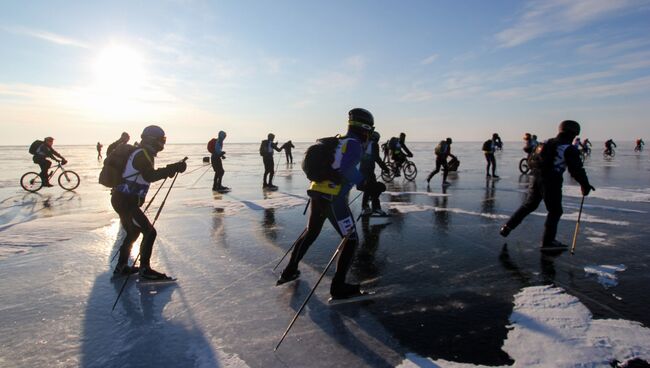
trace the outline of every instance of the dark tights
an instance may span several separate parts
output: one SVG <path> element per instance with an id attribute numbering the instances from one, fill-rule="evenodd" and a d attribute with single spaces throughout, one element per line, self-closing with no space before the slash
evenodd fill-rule
<path id="1" fill-rule="evenodd" d="M 486 174 L 490 175 L 490 166 L 492 171 L 492 176 L 495 176 L 496 166 L 496 160 L 494 154 L 495 153 L 485 153 L 485 157 L 487 162 L 486 170 Z"/>
<path id="2" fill-rule="evenodd" d="M 150 267 L 150 260 L 152 253 L 153 244 L 156 238 L 157 232 L 141 209 L 138 204 L 139 200 L 138 197 L 125 195 L 119 192 L 113 192 L 111 199 L 111 203 L 114 209 L 118 213 L 122 225 L 126 233 L 126 235 L 120 248 L 120 252 L 118 264 L 127 264 L 133 243 L 142 232 L 143 238 L 140 247 L 140 265 L 143 267 Z"/>

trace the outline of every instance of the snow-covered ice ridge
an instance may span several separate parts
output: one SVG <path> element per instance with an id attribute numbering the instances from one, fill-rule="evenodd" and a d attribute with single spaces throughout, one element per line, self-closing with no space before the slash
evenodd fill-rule
<path id="1" fill-rule="evenodd" d="M 610 367 L 613 361 L 626 362 L 635 359 L 650 361 L 650 329 L 643 327 L 640 323 L 626 320 L 606 319 L 594 319 L 588 309 L 575 297 L 568 294 L 561 288 L 547 285 L 523 288 L 515 297 L 513 313 L 510 318 L 511 328 L 502 348 L 515 361 L 512 367 Z M 448 367 L 486 367 L 476 365 L 429 359 L 412 354 L 407 354 L 406 359 L 397 367 L 401 368 Z"/>

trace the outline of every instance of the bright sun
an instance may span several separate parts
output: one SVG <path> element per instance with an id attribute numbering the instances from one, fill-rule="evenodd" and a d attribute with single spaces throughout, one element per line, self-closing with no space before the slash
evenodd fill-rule
<path id="1" fill-rule="evenodd" d="M 103 49 L 97 57 L 93 65 L 93 70 L 95 79 L 88 97 L 91 109 L 107 118 L 121 118 L 135 113 L 142 108 L 140 101 L 145 94 L 146 74 L 144 59 L 137 51 L 124 45 L 112 44 Z"/>

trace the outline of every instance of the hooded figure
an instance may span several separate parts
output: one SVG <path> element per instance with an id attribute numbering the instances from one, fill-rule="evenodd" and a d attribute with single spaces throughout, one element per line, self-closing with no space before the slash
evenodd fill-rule
<path id="1" fill-rule="evenodd" d="M 226 192 L 231 189 L 222 185 L 222 178 L 225 173 L 222 162 L 225 158 L 225 151 L 223 151 L 223 144 L 225 139 L 227 135 L 224 131 L 219 131 L 217 140 L 211 158 L 212 167 L 215 173 L 214 176 L 213 186 L 212 190 L 219 192 Z"/>

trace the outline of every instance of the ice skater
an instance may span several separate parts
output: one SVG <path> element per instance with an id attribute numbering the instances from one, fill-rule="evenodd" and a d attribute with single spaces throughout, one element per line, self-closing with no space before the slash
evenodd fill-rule
<path id="1" fill-rule="evenodd" d="M 499 139 L 498 134 L 494 133 L 492 136 L 492 138 L 484 142 L 482 148 L 487 162 L 486 169 L 486 177 L 499 178 L 496 174 L 496 159 L 494 154 L 496 149 L 496 140 Z M 490 168 L 492 173 L 490 175 Z"/>
<path id="2" fill-rule="evenodd" d="M 102 155 L 102 151 L 103 145 L 99 142 L 97 142 L 97 144 L 96 148 L 98 153 L 97 160 L 100 161 L 101 161 L 103 157 Z"/>
<path id="3" fill-rule="evenodd" d="M 572 140 L 580 133 L 580 126 L 576 121 L 566 120 L 559 125 L 559 132 L 556 137 L 548 140 L 544 143 L 542 148 L 537 150 L 530 159 L 533 179 L 530 185 L 527 198 L 521 206 L 500 229 L 500 234 L 505 237 L 521 223 L 525 217 L 535 210 L 543 200 L 548 211 L 542 241 L 542 251 L 566 250 L 567 246 L 555 239 L 560 218 L 563 212 L 562 207 L 562 196 L 563 174 L 567 168 L 572 177 L 580 184 L 583 196 L 587 196 L 595 188 L 590 184 L 582 163 L 578 149 L 572 144 Z"/>
<path id="4" fill-rule="evenodd" d="M 274 151 L 280 152 L 281 151 L 278 147 L 276 142 L 274 142 L 275 136 L 273 133 L 269 133 L 266 140 L 262 140 L 260 147 L 260 154 L 263 159 L 264 168 L 263 181 L 263 188 L 270 190 L 276 190 L 279 188 L 273 184 L 273 179 L 275 171 L 275 167 L 273 155 L 274 155 Z"/>
<path id="5" fill-rule="evenodd" d="M 280 148 L 280 149 L 285 151 L 286 161 L 289 165 L 289 163 L 293 164 L 292 148 L 296 148 L 295 147 L 290 139 L 289 141 L 285 142 Z"/>
<path id="6" fill-rule="evenodd" d="M 215 142 L 214 149 L 211 156 L 211 161 L 212 167 L 215 173 L 214 177 L 212 190 L 222 193 L 228 192 L 231 189 L 222 185 L 222 179 L 225 173 L 223 166 L 222 160 L 226 158 L 225 155 L 226 151 L 223 151 L 223 147 L 224 141 L 227 135 L 225 131 L 219 131 L 218 136 Z"/>
<path id="7" fill-rule="evenodd" d="M 426 180 L 428 185 L 435 174 L 437 174 L 442 168 L 443 172 L 443 180 L 442 185 L 447 186 L 451 184 L 447 180 L 449 169 L 448 157 L 452 157 L 452 160 L 458 161 L 457 157 L 451 153 L 451 149 L 452 139 L 448 137 L 446 140 L 440 141 L 438 145 L 435 147 L 434 151 L 436 158 L 436 163 L 435 170 L 430 173 Z"/>
<path id="8" fill-rule="evenodd" d="M 348 193 L 354 185 L 362 182 L 363 176 L 357 168 L 363 153 L 363 144 L 368 140 L 374 125 L 374 119 L 371 113 L 364 109 L 356 108 L 349 111 L 348 129 L 346 135 L 340 138 L 339 142 L 334 151 L 335 160 L 331 166 L 334 172 L 338 173 L 337 178 L 331 178 L 316 182 L 312 181 L 307 193 L 310 198 L 310 211 L 307 226 L 296 242 L 289 261 L 277 282 L 278 285 L 297 279 L 300 274 L 298 267 L 299 263 L 309 248 L 320 234 L 325 220 L 328 219 L 342 238 L 348 235 L 348 241 L 343 244 L 339 254 L 335 274 L 330 287 L 330 293 L 333 299 L 343 299 L 358 296 L 362 294 L 359 284 L 346 283 L 346 276 L 351 265 L 358 242 L 358 236 L 353 216 L 348 205 Z"/>
<path id="9" fill-rule="evenodd" d="M 119 146 L 123 144 L 127 144 L 130 139 L 130 135 L 126 132 L 123 132 L 118 140 L 117 140 L 109 145 L 106 151 L 107 156 L 108 156 Z M 137 146 L 137 142 L 135 145 Z"/>
<path id="10" fill-rule="evenodd" d="M 144 202 L 151 183 L 184 172 L 187 166 L 184 161 L 177 162 L 158 169 L 154 169 L 154 159 L 158 153 L 164 149 L 166 138 L 164 131 L 159 126 L 151 125 L 144 129 L 141 136 L 142 140 L 138 148 L 134 150 L 128 158 L 122 177 L 122 182 L 111 191 L 111 202 L 112 206 L 119 216 L 122 225 L 126 233 L 119 251 L 118 262 L 113 273 L 117 275 L 127 275 L 139 271 L 140 277 L 153 280 L 168 280 L 172 279 L 165 274 L 152 269 L 150 263 L 153 246 L 157 233 L 155 229 L 140 207 Z M 133 243 L 138 237 L 142 233 L 143 237 L 140 247 L 140 267 L 127 265 Z"/>
<path id="11" fill-rule="evenodd" d="M 385 184 L 377 181 L 375 173 L 375 164 L 379 165 L 382 171 L 390 171 L 389 167 L 382 161 L 379 151 L 379 144 L 380 134 L 374 130 L 366 148 L 365 153 L 362 157 L 360 165 L 360 170 L 364 178 L 362 183 L 358 185 L 358 189 L 363 191 L 362 202 L 362 216 L 387 216 L 387 213 L 382 210 L 379 198 L 381 194 L 386 190 Z M 368 205 L 370 201 L 372 208 Z"/>

